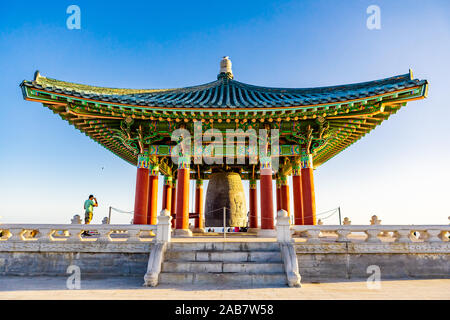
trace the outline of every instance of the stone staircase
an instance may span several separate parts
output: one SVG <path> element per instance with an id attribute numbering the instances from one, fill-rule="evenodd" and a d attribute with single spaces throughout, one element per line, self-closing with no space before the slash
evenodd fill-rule
<path id="1" fill-rule="evenodd" d="M 286 285 L 286 276 L 278 242 L 205 242 L 181 243 L 171 242 L 166 251 L 159 279 L 159 284 L 236 284 L 258 286 Z"/>

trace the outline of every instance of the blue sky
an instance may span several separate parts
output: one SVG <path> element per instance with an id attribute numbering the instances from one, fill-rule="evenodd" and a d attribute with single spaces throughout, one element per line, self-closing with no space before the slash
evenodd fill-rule
<path id="1" fill-rule="evenodd" d="M 31 80 L 36 69 L 44 76 L 73 82 L 112 87 L 141 88 L 168 88 L 194 85 L 214 80 L 218 72 L 220 58 L 226 54 L 232 59 L 235 79 L 256 85 L 290 87 L 311 87 L 367 81 L 406 73 L 412 67 L 415 77 L 430 81 L 429 97 L 423 101 L 412 102 L 368 135 L 315 171 L 316 198 L 318 213 L 340 206 L 343 214 L 356 223 L 367 224 L 372 214 L 377 214 L 384 224 L 447 224 L 450 211 L 448 203 L 450 172 L 448 165 L 450 161 L 448 120 L 450 116 L 448 102 L 450 63 L 450 1 L 172 1 L 168 3 L 161 1 L 45 1 L 0 2 L 0 109 L 0 223 L 67 223 L 74 214 L 81 214 L 83 202 L 88 194 L 95 193 L 101 205 L 94 213 L 94 224 L 107 215 L 109 205 L 125 210 L 133 210 L 136 169 L 111 153 L 37 103 L 23 101 L 18 84 L 25 79 Z M 77 4 L 81 10 L 81 30 L 70 30 L 66 28 L 67 6 Z M 374 3 L 381 8 L 381 30 L 368 30 L 366 8 Z M 113 223 L 128 223 L 131 215 L 113 214 Z M 337 223 L 333 216 L 324 223 Z"/>

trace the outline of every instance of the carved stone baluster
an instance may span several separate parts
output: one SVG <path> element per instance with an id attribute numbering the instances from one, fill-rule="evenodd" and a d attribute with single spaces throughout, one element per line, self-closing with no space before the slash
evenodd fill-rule
<path id="1" fill-rule="evenodd" d="M 129 236 L 127 242 L 140 242 L 140 236 L 141 230 L 137 229 L 131 229 L 127 231 Z"/>
<path id="2" fill-rule="evenodd" d="M 81 230 L 70 230 L 70 235 L 67 241 L 72 242 L 77 242 L 82 241 L 82 239 L 81 235 L 83 232 L 83 230 L 79 229 Z"/>
<path id="3" fill-rule="evenodd" d="M 320 243 L 319 234 L 320 234 L 320 230 L 318 229 L 308 229 L 306 232 L 308 238 L 307 239 L 307 243 Z"/>
<path id="4" fill-rule="evenodd" d="M 350 230 L 341 229 L 337 229 L 339 230 L 336 230 L 337 236 L 338 234 L 337 242 L 342 242 L 349 241 L 348 236 L 351 232 Z"/>
<path id="5" fill-rule="evenodd" d="M 442 241 L 439 237 L 441 230 L 431 229 L 427 229 L 427 232 L 429 236 L 426 240 L 426 242 L 442 242 Z"/>
<path id="6" fill-rule="evenodd" d="M 49 242 L 54 241 L 53 234 L 55 231 L 55 229 L 49 228 L 39 228 L 39 231 L 40 235 L 38 239 L 39 242 Z"/>
<path id="7" fill-rule="evenodd" d="M 375 229 L 369 229 L 364 231 L 367 235 L 367 237 L 366 242 L 371 243 L 379 243 L 382 241 L 378 238 L 378 234 L 381 232 L 379 230 Z"/>
<path id="8" fill-rule="evenodd" d="M 402 243 L 410 243 L 411 241 L 410 237 L 411 231 L 412 230 L 406 229 L 400 229 L 395 232 L 396 238 L 395 242 Z"/>
<path id="9" fill-rule="evenodd" d="M 110 236 L 110 235 L 112 232 L 112 230 L 106 229 L 100 229 L 98 230 L 99 236 L 100 237 L 96 240 L 99 242 L 111 242 L 112 240 Z"/>
<path id="10" fill-rule="evenodd" d="M 23 235 L 25 231 L 23 228 L 9 228 L 9 234 L 11 235 L 8 239 L 8 241 L 23 241 L 25 240 L 23 236 Z M 4 233 L 8 233 L 5 229 Z"/>

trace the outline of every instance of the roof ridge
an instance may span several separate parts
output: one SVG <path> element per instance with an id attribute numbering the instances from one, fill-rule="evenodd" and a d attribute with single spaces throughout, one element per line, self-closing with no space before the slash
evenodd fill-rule
<path id="1" fill-rule="evenodd" d="M 58 87 L 71 90 L 76 89 L 85 93 L 98 93 L 108 95 L 127 95 L 147 93 L 163 93 L 186 92 L 192 91 L 198 89 L 202 89 L 209 88 L 215 84 L 220 83 L 220 80 L 216 80 L 208 83 L 193 86 L 176 88 L 150 89 L 115 88 L 113 87 L 96 86 L 79 83 L 60 80 L 40 75 L 39 71 L 35 71 L 35 76 L 33 81 L 29 81 L 25 80 L 22 82 L 29 83 L 38 84 L 44 88 L 47 86 L 54 87 Z"/>

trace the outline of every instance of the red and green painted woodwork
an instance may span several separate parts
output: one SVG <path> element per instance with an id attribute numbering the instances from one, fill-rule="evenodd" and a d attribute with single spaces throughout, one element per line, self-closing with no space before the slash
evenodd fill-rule
<path id="1" fill-rule="evenodd" d="M 268 125 L 275 129 L 280 129 L 281 138 L 292 142 L 295 148 L 301 145 L 305 134 L 303 128 L 320 120 L 324 120 L 327 124 L 329 138 L 314 155 L 315 167 L 319 166 L 358 140 L 394 114 L 408 102 L 426 97 L 428 89 L 428 81 L 414 79 L 411 71 L 406 74 L 362 83 L 323 88 L 297 89 L 259 87 L 222 77 L 216 81 L 188 88 L 145 90 L 107 88 L 67 82 L 45 77 L 36 72 L 34 79 L 20 83 L 24 99 L 41 103 L 79 130 L 112 152 L 130 163 L 135 164 L 142 145 L 151 146 L 158 142 L 162 145 L 157 156 L 164 156 L 163 148 L 169 144 L 171 132 L 182 124 L 188 126 L 195 120 L 201 121 L 205 128 L 209 125 L 220 130 L 241 128 L 245 130 L 251 128 L 257 130 L 259 125 Z M 166 175 L 173 175 L 172 167 L 163 162 L 159 165 L 161 172 Z M 325 133 L 320 130 L 314 130 L 315 138 L 321 145 Z"/>
<path id="2" fill-rule="evenodd" d="M 301 164 L 299 160 L 292 165 L 292 180 L 293 194 L 294 216 L 294 225 L 304 225 L 303 211 L 302 190 L 301 168 Z"/>
<path id="3" fill-rule="evenodd" d="M 256 179 L 250 179 L 249 184 L 249 228 L 258 228 L 258 214 L 257 195 L 257 184 Z"/>
<path id="4" fill-rule="evenodd" d="M 273 191 L 272 178 L 272 172 L 271 157 L 260 157 L 260 190 L 261 221 L 261 229 L 274 229 Z"/>
<path id="5" fill-rule="evenodd" d="M 280 188 L 280 203 L 281 209 L 286 210 L 288 214 L 289 216 L 290 214 L 290 200 L 289 193 L 290 193 L 288 181 L 287 176 L 283 174 L 279 174 Z"/>
<path id="6" fill-rule="evenodd" d="M 149 173 L 148 179 L 149 179 L 148 203 L 147 218 L 147 224 L 156 225 L 157 223 L 157 206 L 158 186 L 159 166 L 154 164 L 150 164 Z"/>
<path id="7" fill-rule="evenodd" d="M 190 157 L 178 157 L 178 165 L 176 191 L 176 229 L 189 229 L 189 196 L 190 166 Z"/>
<path id="8" fill-rule="evenodd" d="M 281 183 L 278 177 L 276 179 L 276 211 L 278 212 L 281 208 Z"/>
<path id="9" fill-rule="evenodd" d="M 316 225 L 316 216 L 315 193 L 314 189 L 313 168 L 313 159 L 312 154 L 304 154 L 301 158 L 301 170 L 302 190 L 303 212 L 304 225 Z"/>
<path id="10" fill-rule="evenodd" d="M 204 227 L 203 205 L 203 181 L 202 179 L 198 179 L 196 180 L 195 199 L 195 213 L 199 215 L 198 216 L 195 220 L 195 228 L 198 229 L 203 229 Z"/>
<path id="11" fill-rule="evenodd" d="M 137 167 L 136 187 L 135 192 L 135 200 L 134 213 L 133 224 L 147 224 L 148 199 L 149 179 L 148 180 L 149 172 L 149 159 L 147 154 L 142 154 L 138 156 Z"/>
<path id="12" fill-rule="evenodd" d="M 172 183 L 172 187 L 171 206 L 171 210 L 170 210 L 172 218 L 172 223 L 171 221 L 172 228 L 175 228 L 177 226 L 175 225 L 176 219 L 176 186 L 177 184 L 175 179 L 173 179 Z"/>
<path id="13" fill-rule="evenodd" d="M 172 200 L 172 179 L 174 179 L 170 176 L 164 176 L 163 192 L 162 203 L 162 207 L 163 211 L 165 209 L 171 212 Z"/>

